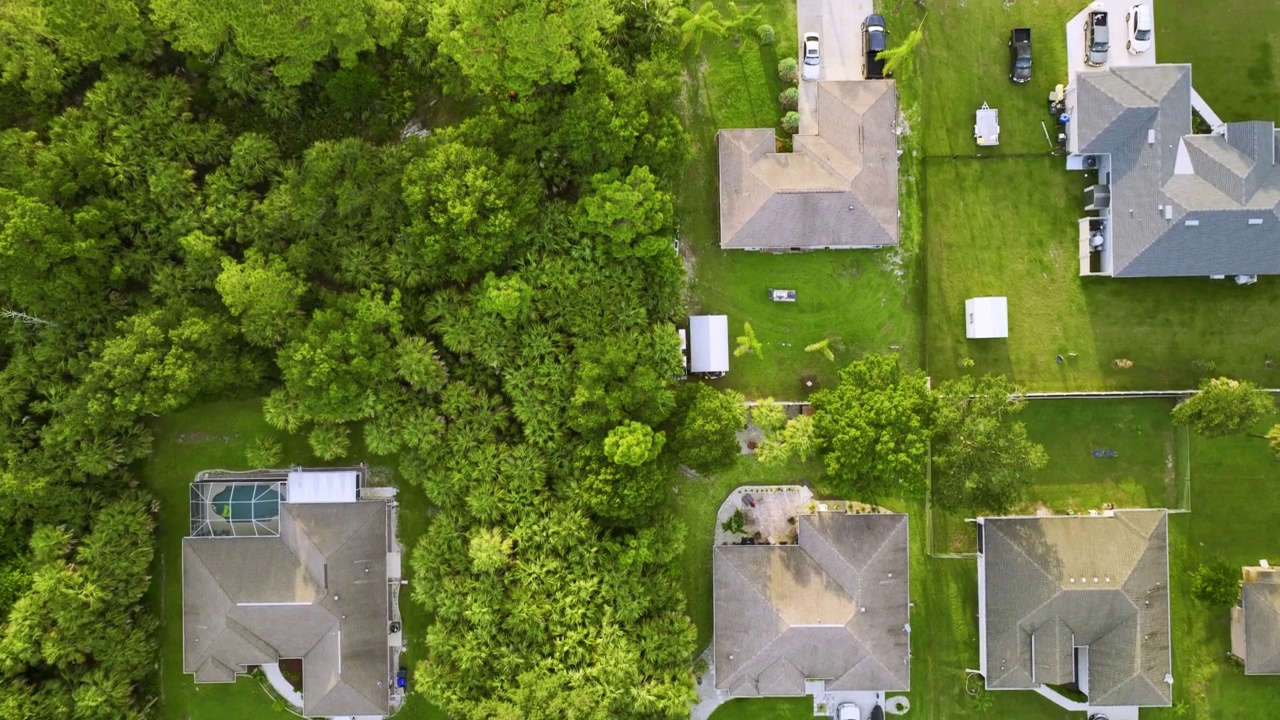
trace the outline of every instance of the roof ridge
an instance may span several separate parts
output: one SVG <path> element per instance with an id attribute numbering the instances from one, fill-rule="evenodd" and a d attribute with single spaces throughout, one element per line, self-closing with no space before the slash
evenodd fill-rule
<path id="1" fill-rule="evenodd" d="M 1052 597 L 1057 597 L 1064 589 L 1059 581 L 1054 578 L 1038 563 L 1033 559 L 1016 543 L 999 529 L 997 521 L 995 528 L 1011 547 L 1017 551 L 1022 556 L 1054 585 L 1059 589 Z M 1034 516 L 1030 518 L 1017 518 L 1020 519 L 1041 519 Z M 1001 518 L 994 518 L 998 520 Z"/>
<path id="2" fill-rule="evenodd" d="M 846 566 L 857 578 L 856 582 L 860 587 L 862 573 L 860 569 L 853 566 L 828 537 L 821 533 L 814 533 L 816 538 L 821 538 L 822 542 L 832 551 L 842 564 Z M 797 546 L 807 554 L 817 567 L 821 569 L 826 576 L 839 583 L 836 577 L 821 564 L 805 547 L 804 538 L 800 536 Z M 845 588 L 842 587 L 849 596 L 855 595 L 854 591 L 862 588 Z M 817 515 L 808 515 L 807 517 L 817 518 Z"/>

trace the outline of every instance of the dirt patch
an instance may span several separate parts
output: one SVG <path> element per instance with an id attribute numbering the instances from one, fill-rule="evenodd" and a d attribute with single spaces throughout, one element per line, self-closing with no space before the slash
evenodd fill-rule
<path id="1" fill-rule="evenodd" d="M 239 434 L 233 433 L 209 433 L 194 432 L 190 433 L 182 433 L 177 436 L 176 440 L 178 444 L 195 444 L 211 442 L 228 442 L 237 438 Z"/>

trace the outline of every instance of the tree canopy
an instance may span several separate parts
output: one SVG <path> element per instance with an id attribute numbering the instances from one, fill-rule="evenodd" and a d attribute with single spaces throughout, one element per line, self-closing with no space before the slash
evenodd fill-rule
<path id="1" fill-rule="evenodd" d="M 922 496 L 926 487 L 924 472 L 931 429 L 932 403 L 925 375 L 919 370 L 909 372 L 903 369 L 896 354 L 871 354 L 842 368 L 838 386 L 813 393 L 811 402 L 814 409 L 813 436 L 829 476 L 853 496 L 869 499 L 891 495 Z"/>
<path id="2" fill-rule="evenodd" d="M 1202 380 L 1199 391 L 1178 403 L 1171 414 L 1174 424 L 1187 426 L 1199 434 L 1209 437 L 1216 437 L 1246 432 L 1253 425 L 1275 409 L 1274 401 L 1270 395 L 1251 382 L 1221 377 Z"/>

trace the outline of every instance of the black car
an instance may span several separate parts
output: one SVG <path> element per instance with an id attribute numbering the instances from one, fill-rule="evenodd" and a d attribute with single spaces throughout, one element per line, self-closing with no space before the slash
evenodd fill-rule
<path id="1" fill-rule="evenodd" d="M 1031 28 L 1012 28 L 1008 44 L 1010 51 L 1010 60 L 1011 64 L 1010 79 L 1016 83 L 1025 83 L 1030 81 L 1032 73 L 1032 61 Z"/>
<path id="2" fill-rule="evenodd" d="M 864 79 L 881 79 L 886 77 L 884 70 L 885 62 L 877 56 L 887 48 L 887 32 L 884 18 L 876 13 L 867 17 L 862 26 L 864 51 L 865 55 L 863 67 Z"/>

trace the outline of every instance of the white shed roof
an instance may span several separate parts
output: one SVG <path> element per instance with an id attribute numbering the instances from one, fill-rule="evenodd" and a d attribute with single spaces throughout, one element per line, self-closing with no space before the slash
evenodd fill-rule
<path id="1" fill-rule="evenodd" d="M 690 373 L 720 373 L 727 372 L 729 368 L 729 345 L 727 315 L 690 316 L 689 339 Z"/>
<path id="2" fill-rule="evenodd" d="M 969 299 L 965 301 L 966 324 L 966 338 L 973 339 L 1008 338 L 1008 313 L 1006 297 L 979 297 Z"/>
<path id="3" fill-rule="evenodd" d="M 287 502 L 300 504 L 305 503 L 353 503 L 357 501 L 357 490 L 359 474 L 357 471 L 293 471 L 288 474 L 287 483 Z"/>

